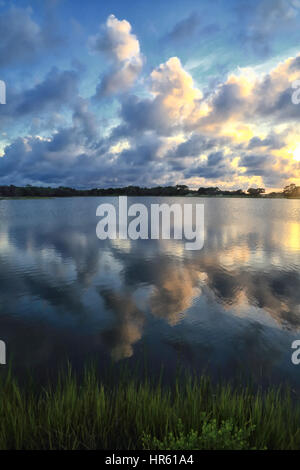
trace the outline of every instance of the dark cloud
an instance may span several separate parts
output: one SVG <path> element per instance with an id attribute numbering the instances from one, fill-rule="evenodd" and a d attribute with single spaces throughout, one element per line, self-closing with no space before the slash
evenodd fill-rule
<path id="1" fill-rule="evenodd" d="M 203 122 L 208 123 L 214 122 L 214 123 L 226 121 L 228 119 L 241 112 L 245 106 L 245 101 L 243 98 L 240 87 L 237 83 L 225 83 L 218 88 L 215 94 L 211 97 L 211 101 L 213 110 L 208 117 L 203 119 Z"/>
<path id="2" fill-rule="evenodd" d="M 240 166 L 247 167 L 252 167 L 256 168 L 264 166 L 268 160 L 270 160 L 271 157 L 264 155 L 244 155 L 240 160 Z"/>
<path id="3" fill-rule="evenodd" d="M 255 106 L 253 110 L 257 116 L 264 118 L 269 117 L 278 122 L 297 121 L 300 117 L 300 106 L 293 105 L 292 98 L 293 90 L 290 83 L 287 81 L 288 77 L 283 77 L 281 84 L 280 82 L 280 78 L 277 80 L 270 74 L 264 78 L 262 82 L 257 84 L 258 85 L 255 90 Z M 297 57 L 291 61 L 290 67 L 291 66 L 296 63 Z"/>
<path id="4" fill-rule="evenodd" d="M 239 24 L 242 28 L 238 38 L 243 43 L 245 47 L 256 55 L 263 56 L 269 56 L 272 52 L 273 42 L 279 33 L 297 33 L 298 29 L 298 25 L 296 19 L 299 13 L 299 9 L 292 0 L 265 0 L 250 2 L 240 1 L 236 10 Z"/>
<path id="5" fill-rule="evenodd" d="M 207 164 L 209 166 L 215 166 L 221 163 L 224 158 L 223 153 L 219 151 L 217 152 L 215 152 L 208 155 Z"/>
<path id="6" fill-rule="evenodd" d="M 225 181 L 229 176 L 233 176 L 235 174 L 235 170 L 231 167 L 230 160 L 226 159 L 222 151 L 216 151 L 218 152 L 213 152 L 208 155 L 206 160 L 197 165 L 192 168 L 190 168 L 184 172 L 185 178 L 196 177 L 210 179 L 218 179 L 223 178 Z"/>
<path id="7" fill-rule="evenodd" d="M 68 180 L 75 186 L 86 182 L 94 171 L 99 174 L 101 164 L 96 148 L 102 149 L 102 144 L 95 115 L 89 110 L 87 101 L 77 96 L 73 108 L 72 125 L 60 129 L 48 138 L 35 137 L 29 136 L 25 138 L 19 137 L 4 148 L 4 156 L 0 160 L 0 181 L 4 184 L 13 184 L 36 183 L 62 185 Z"/>
<path id="8" fill-rule="evenodd" d="M 20 115 L 28 114 L 33 112 L 40 111 L 49 110 L 49 107 L 57 109 L 64 105 L 72 103 L 72 102 L 78 93 L 78 73 L 74 71 L 60 71 L 56 68 L 53 68 L 47 75 L 44 81 L 38 84 L 33 88 L 21 93 L 20 102 L 15 109 L 15 114 Z"/>
<path id="9" fill-rule="evenodd" d="M 127 97 L 123 100 L 120 114 L 122 121 L 119 131 L 125 131 L 134 135 L 143 131 L 155 130 L 159 134 L 169 134 L 170 124 L 167 114 L 161 105 L 161 102 L 159 98 L 155 99 L 140 99 L 133 95 Z"/>
<path id="10" fill-rule="evenodd" d="M 178 145 L 176 149 L 169 153 L 169 156 L 174 158 L 197 157 L 202 153 L 210 150 L 220 143 L 220 139 L 210 139 L 194 132 L 191 138 L 182 143 Z"/>
<path id="11" fill-rule="evenodd" d="M 99 84 L 96 90 L 96 98 L 101 98 L 103 97 L 122 93 L 128 90 L 133 84 L 136 80 L 142 69 L 142 60 L 132 60 L 132 61 L 124 63 L 121 67 L 115 66 L 110 69 L 109 73 L 103 75 Z"/>
<path id="12" fill-rule="evenodd" d="M 163 40 L 170 41 L 179 41 L 186 38 L 190 38 L 196 31 L 200 25 L 201 21 L 199 16 L 196 12 L 192 12 L 188 17 L 176 23 L 172 30 L 167 34 L 163 38 Z"/>
<path id="13" fill-rule="evenodd" d="M 267 147 L 271 149 L 276 150 L 283 148 L 285 146 L 285 142 L 282 136 L 279 136 L 275 134 L 271 134 L 264 139 L 260 139 L 259 137 L 254 137 L 250 140 L 248 145 L 248 149 L 251 149 L 261 147 Z"/>
<path id="14" fill-rule="evenodd" d="M 270 176 L 279 172 L 272 166 L 276 161 L 275 157 L 270 154 L 262 154 L 260 155 L 248 154 L 241 157 L 239 163 L 239 167 L 243 167 L 246 168 L 245 175 L 250 176 Z"/>
<path id="15" fill-rule="evenodd" d="M 124 150 L 121 154 L 119 158 L 119 163 L 121 163 L 121 160 L 128 165 L 144 165 L 154 160 L 157 156 L 157 152 L 159 149 L 161 144 L 160 140 L 154 135 L 149 135 L 141 139 L 137 144 L 133 144 L 132 148 Z"/>
<path id="16" fill-rule="evenodd" d="M 300 55 L 296 57 L 292 62 L 289 67 L 289 69 L 291 72 L 300 71 Z"/>
<path id="17" fill-rule="evenodd" d="M 34 21 L 32 17 L 32 11 L 30 7 L 24 8 L 12 6 L 8 10 L 3 12 L 0 16 L 0 29 L 1 33 L 0 54 L 0 66 L 2 67 L 16 63 L 29 61 L 40 55 L 44 51 L 60 44 L 62 39 L 55 28 L 51 24 L 46 22 L 42 27 Z"/>
<path id="18" fill-rule="evenodd" d="M 27 90 L 17 91 L 8 87 L 7 94 L 7 105 L 0 107 L 0 118 L 1 128 L 4 128 L 5 124 L 10 124 L 17 121 L 19 124 L 21 119 L 30 116 L 38 117 L 47 114 L 47 123 L 51 113 L 56 113 L 64 107 L 69 107 L 74 105 L 78 99 L 78 91 L 79 75 L 77 71 L 71 70 L 61 71 L 54 67 L 40 83 Z"/>
<path id="19" fill-rule="evenodd" d="M 215 23 L 211 23 L 204 25 L 202 20 L 197 12 L 192 12 L 189 16 L 176 23 L 172 29 L 166 34 L 161 38 L 161 43 L 173 43 L 178 44 L 182 42 L 189 41 L 198 37 L 203 37 L 208 36 L 220 31 L 219 25 Z"/>

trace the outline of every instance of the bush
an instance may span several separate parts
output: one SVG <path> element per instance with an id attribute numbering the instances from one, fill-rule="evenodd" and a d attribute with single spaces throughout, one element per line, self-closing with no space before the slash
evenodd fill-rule
<path id="1" fill-rule="evenodd" d="M 184 432 L 184 427 L 182 422 L 179 418 L 175 432 L 169 432 L 161 441 L 154 437 L 144 434 L 142 440 L 144 449 L 149 450 L 241 450 L 250 449 L 249 439 L 251 434 L 254 430 L 255 426 L 248 425 L 247 427 L 239 428 L 230 420 L 222 421 L 218 427 L 216 419 L 209 421 L 204 414 L 204 420 L 201 431 L 190 430 L 189 432 Z"/>

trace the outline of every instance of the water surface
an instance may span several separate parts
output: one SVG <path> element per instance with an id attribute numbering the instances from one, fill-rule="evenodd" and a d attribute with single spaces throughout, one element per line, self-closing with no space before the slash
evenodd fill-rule
<path id="1" fill-rule="evenodd" d="M 123 240 L 101 241 L 96 236 L 96 208 L 101 202 L 118 204 L 117 198 L 68 198 L 64 199 L 0 200 L 0 338 L 6 342 L 8 355 L 21 370 L 29 366 L 39 371 L 57 367 L 67 357 L 76 365 L 96 356 L 103 365 L 113 361 L 136 363 L 146 356 L 153 374 L 163 363 L 169 375 L 174 372 L 178 364 L 200 371 L 206 370 L 214 375 L 232 377 L 239 371 L 255 376 L 257 380 L 288 381 L 300 387 L 300 368 L 291 363 L 291 342 L 300 337 L 300 200 L 205 198 L 129 198 L 129 203 L 142 202 L 148 206 L 154 202 L 205 203 L 205 241 L 202 251 L 186 251 L 183 241 L 165 240 Z"/>

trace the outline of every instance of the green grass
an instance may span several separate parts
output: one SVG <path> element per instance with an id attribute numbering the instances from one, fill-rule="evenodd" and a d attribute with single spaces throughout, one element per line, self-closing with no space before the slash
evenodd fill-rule
<path id="1" fill-rule="evenodd" d="M 207 377 L 194 379 L 190 376 L 182 377 L 172 386 L 163 386 L 161 381 L 138 380 L 133 373 L 120 373 L 117 380 L 100 379 L 95 367 L 88 367 L 80 379 L 69 369 L 61 374 L 54 385 L 37 386 L 31 378 L 19 384 L 10 371 L 0 378 L 0 449 L 188 449 L 300 449 L 300 405 L 291 396 L 290 391 L 271 388 L 263 392 L 254 392 L 250 386 L 234 386 L 224 383 L 213 386 Z"/>

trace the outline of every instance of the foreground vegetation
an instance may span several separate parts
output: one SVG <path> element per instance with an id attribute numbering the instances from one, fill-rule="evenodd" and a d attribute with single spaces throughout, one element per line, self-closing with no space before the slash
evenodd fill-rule
<path id="1" fill-rule="evenodd" d="M 178 379 L 174 386 L 163 386 L 160 380 L 155 383 L 145 379 L 138 381 L 132 374 L 120 373 L 117 381 L 104 380 L 100 382 L 95 368 L 89 366 L 81 379 L 69 369 L 60 375 L 55 385 L 37 386 L 32 378 L 18 383 L 11 372 L 0 378 L 0 449 L 167 449 L 300 449 L 300 405 L 291 398 L 290 390 L 269 389 L 264 392 L 254 391 L 251 387 L 233 386 L 225 383 L 213 386 L 208 378 L 193 379 L 189 377 Z"/>

